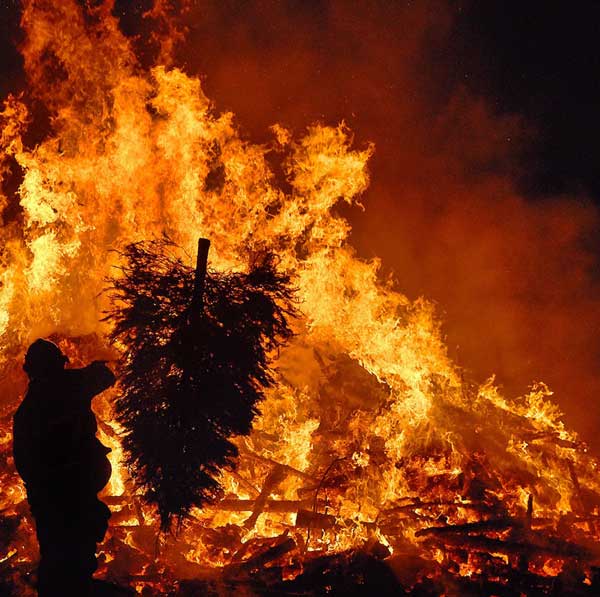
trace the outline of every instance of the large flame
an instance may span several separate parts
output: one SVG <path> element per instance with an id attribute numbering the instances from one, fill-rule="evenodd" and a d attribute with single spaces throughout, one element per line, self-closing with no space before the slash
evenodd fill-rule
<path id="1" fill-rule="evenodd" d="M 22 51 L 30 87 L 26 95 L 7 97 L 2 113 L 0 176 L 20 178 L 15 196 L 0 196 L 4 217 L 0 234 L 0 362 L 10 382 L 4 389 L 2 445 L 10 446 L 9 416 L 25 383 L 16 366 L 30 340 L 54 334 L 74 361 L 110 354 L 101 317 L 107 301 L 102 291 L 124 244 L 167 233 L 193 261 L 198 236 L 212 239 L 214 268 L 243 269 L 248 251 L 266 247 L 281 256 L 281 266 L 295 275 L 302 314 L 293 343 L 277 357 L 278 385 L 269 392 L 251 437 L 237 439 L 241 455 L 237 472 L 224 472 L 225 501 L 194 516 L 164 551 L 162 564 L 180 575 L 187 565 L 218 566 L 230 563 L 234 551 L 227 539 L 234 528 L 238 543 L 290 533 L 304 554 L 342 551 L 375 539 L 393 551 L 421 543 L 417 533 L 431 518 L 402 519 L 401 529 L 384 520 L 408 498 L 439 505 L 453 522 L 479 520 L 474 501 L 484 498 L 509 516 L 524 516 L 531 495 L 537 512 L 558 524 L 562 516 L 583 510 L 585 496 L 598 495 L 597 466 L 562 421 L 545 385 L 537 384 L 527 396 L 514 400 L 501 396 L 491 380 L 479 388 L 463 379 L 462 372 L 450 361 L 431 303 L 407 299 L 392 281 L 381 280 L 378 260 L 359 260 L 348 241 L 350 225 L 337 209 L 340 203 L 356 204 L 369 182 L 367 164 L 374 147 L 356 147 L 347 127 L 310 126 L 299 140 L 275 124 L 271 144 L 258 146 L 241 137 L 230 113 L 219 114 L 204 94 L 199 80 L 163 62 L 146 71 L 137 60 L 130 41 L 121 34 L 109 1 L 85 15 L 74 0 L 24 2 Z M 101 439 L 112 446 L 115 471 L 107 494 L 116 514 L 104 550 L 107 569 L 119 577 L 120 553 L 126 546 L 145 555 L 127 574 L 144 571 L 155 556 L 146 528 L 155 529 L 154 513 L 140 505 L 125 471 L 119 467 L 119 447 L 108 396 L 95 406 L 102 420 Z M 5 471 L 0 503 L 5 510 L 22 512 L 24 493 L 17 481 Z M 4 557 L 34 558 L 30 542 L 22 542 Z"/>

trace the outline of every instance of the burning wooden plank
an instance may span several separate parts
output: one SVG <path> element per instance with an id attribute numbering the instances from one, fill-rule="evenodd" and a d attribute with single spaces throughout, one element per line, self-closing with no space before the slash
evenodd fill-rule
<path id="1" fill-rule="evenodd" d="M 296 500 L 274 499 L 266 499 L 261 504 L 261 511 L 265 512 L 286 513 L 295 513 L 302 509 L 306 509 L 312 505 L 312 500 Z M 257 504 L 256 500 L 231 498 L 225 498 L 217 503 L 215 506 L 216 509 L 224 511 L 237 512 L 255 512 Z"/>
<path id="2" fill-rule="evenodd" d="M 296 548 L 296 542 L 290 537 L 284 534 L 273 541 L 268 541 L 262 540 L 263 546 L 258 552 L 247 558 L 243 558 L 252 547 L 249 543 L 245 545 L 243 549 L 235 555 L 232 562 L 227 568 L 225 573 L 227 578 L 237 577 L 241 574 L 245 575 L 259 572 L 265 565 L 278 559 L 287 554 Z"/>

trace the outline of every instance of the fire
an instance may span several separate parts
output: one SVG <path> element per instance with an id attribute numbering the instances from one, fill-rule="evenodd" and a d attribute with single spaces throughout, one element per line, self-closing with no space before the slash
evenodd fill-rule
<path id="1" fill-rule="evenodd" d="M 22 51 L 30 87 L 26 94 L 6 97 L 2 114 L 0 177 L 20 179 L 16 196 L 0 196 L 0 208 L 6 208 L 0 231 L 0 362 L 9 381 L 2 410 L 1 448 L 10 451 L 10 415 L 25 384 L 17 366 L 28 343 L 39 336 L 55 335 L 74 364 L 94 358 L 114 358 L 101 319 L 107 300 L 102 291 L 124 244 L 168 233 L 192 262 L 198 236 L 211 238 L 213 268 L 243 269 L 247 252 L 266 247 L 280 255 L 281 267 L 295 274 L 302 314 L 294 341 L 277 357 L 278 385 L 269 392 L 251 437 L 235 439 L 241 452 L 238 470 L 223 472 L 224 501 L 186 520 L 177 538 L 165 538 L 155 561 L 156 515 L 142 504 L 120 462 L 119 430 L 112 421 L 110 395 L 96 403 L 102 442 L 112 447 L 113 477 L 105 495 L 115 514 L 104 548 L 104 574 L 127 580 L 162 571 L 169 580 L 202 574 L 210 567 L 229 567 L 277 540 L 293 539 L 293 547 L 278 556 L 285 565 L 284 578 L 294 578 L 308 558 L 377 544 L 391 555 L 418 549 L 432 563 L 446 563 L 449 552 L 424 532 L 430 526 L 479 524 L 495 514 L 525 520 L 532 495 L 535 513 L 529 524 L 560 531 L 570 538 L 597 537 L 597 523 L 584 520 L 586 514 L 597 517 L 600 500 L 597 465 L 573 432 L 566 429 L 545 385 L 536 383 L 528 395 L 514 400 L 501 395 L 492 378 L 479 388 L 464 379 L 461 370 L 449 359 L 433 306 L 425 300 L 410 301 L 392 280 L 382 280 L 379 260 L 359 260 L 348 241 L 350 225 L 337 208 L 341 202 L 356 206 L 369 183 L 368 162 L 374 147 L 357 147 L 347 126 L 311 125 L 300 138 L 276 124 L 271 144 L 258 146 L 240 136 L 231 113 L 219 113 L 202 91 L 200 80 L 164 62 L 146 70 L 136 58 L 131 41 L 122 35 L 108 1 L 85 15 L 74 0 L 24 2 Z M 25 495 L 10 468 L 1 471 L 0 505 L 5 514 L 23 516 Z M 29 523 L 24 521 L 0 560 L 35 560 Z M 478 539 L 494 559 L 507 565 L 513 556 L 498 547 L 504 531 Z M 483 565 L 474 546 L 472 554 L 456 566 L 461 577 L 480 574 Z M 559 574 L 565 559 L 549 556 L 536 566 L 546 575 Z M 27 141 L 30 130 L 45 132 L 38 143 Z"/>

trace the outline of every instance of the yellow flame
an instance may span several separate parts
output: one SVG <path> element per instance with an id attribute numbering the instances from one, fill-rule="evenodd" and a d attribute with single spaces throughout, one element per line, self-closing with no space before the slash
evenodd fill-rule
<path id="1" fill-rule="evenodd" d="M 31 120 L 25 99 L 7 98 L 2 114 L 0 176 L 7 176 L 7 159 L 15 160 L 23 175 L 16 197 L 0 197 L 0 208 L 17 202 L 22 212 L 0 229 L 0 364 L 6 364 L 36 336 L 57 333 L 68 339 L 94 334 L 97 351 L 106 350 L 103 289 L 124 244 L 168 233 L 181 247 L 185 259 L 192 264 L 198 236 L 212 239 L 211 266 L 242 270 L 250 251 L 266 247 L 280 255 L 280 267 L 295 275 L 302 314 L 293 342 L 276 357 L 277 385 L 269 392 L 249 438 L 234 438 L 241 452 L 237 471 L 223 471 L 222 481 L 231 510 L 215 507 L 193 512 L 180 537 L 189 561 L 224 566 L 238 548 L 260 538 L 290 535 L 307 551 L 336 551 L 361 546 L 374 538 L 394 551 L 405 542 L 420 543 L 417 530 L 442 513 L 453 523 L 479 520 L 472 504 L 473 482 L 488 483 L 476 499 L 502 502 L 509 514 L 521 517 L 531 494 L 538 510 L 556 519 L 573 508 L 583 490 L 599 494 L 597 463 L 583 452 L 576 435 L 565 427 L 545 385 L 538 384 L 521 400 L 503 397 L 491 379 L 476 389 L 450 360 L 432 304 L 423 299 L 410 301 L 392 281 L 382 280 L 379 260 L 359 260 L 349 242 L 350 223 L 335 210 L 340 202 L 357 206 L 369 183 L 367 164 L 375 149 L 369 144 L 356 145 L 347 126 L 310 125 L 299 137 L 275 123 L 272 146 L 254 145 L 240 136 L 230 113 L 219 114 L 204 93 L 199 79 L 162 63 L 147 71 L 138 63 L 107 3 L 100 6 L 89 24 L 75 0 L 24 2 L 22 47 L 32 95 L 43 101 L 51 115 L 51 128 L 40 143 L 28 147 L 23 136 Z M 108 491 L 114 496 L 132 496 L 135 492 L 121 464 L 121 447 L 108 431 L 100 437 L 112 448 L 113 479 Z M 391 511 L 403 521 L 395 536 L 377 526 Z M 272 148 L 285 154 L 283 182 L 269 163 Z M 417 516 L 410 520 L 397 513 L 412 499 Z M 1 500 L 24 500 L 14 484 Z M 111 420 L 110 402 L 97 409 L 102 417 Z M 130 532 L 125 543 L 139 552 L 139 541 Z M 431 548 L 428 557 L 440 563 L 444 554 Z M 272 487 L 262 496 L 263 486 L 271 474 Z M 48 63 L 63 74 L 53 76 Z M 471 575 L 471 564 L 460 569 Z"/>

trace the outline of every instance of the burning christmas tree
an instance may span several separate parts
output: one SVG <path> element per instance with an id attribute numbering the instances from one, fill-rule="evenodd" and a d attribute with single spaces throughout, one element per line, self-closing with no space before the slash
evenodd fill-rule
<path id="1" fill-rule="evenodd" d="M 206 273 L 209 242 L 200 238 L 196 271 L 173 256 L 174 245 L 165 240 L 127 245 L 123 252 L 125 263 L 120 268 L 122 275 L 114 280 L 111 295 L 114 307 L 106 319 L 113 325 L 111 339 L 123 353 L 120 369 L 120 393 L 116 401 L 116 417 L 124 431 L 122 436 L 128 464 L 135 480 L 143 487 L 146 500 L 157 505 L 163 528 L 168 529 L 172 516 L 182 517 L 193 507 L 215 502 L 223 491 L 217 478 L 224 467 L 233 468 L 239 450 L 230 440 L 231 435 L 248 435 L 265 389 L 276 383 L 269 363 L 275 352 L 292 334 L 286 319 L 295 314 L 290 276 L 276 272 L 274 256 L 265 254 L 252 257 L 248 273 Z"/>

